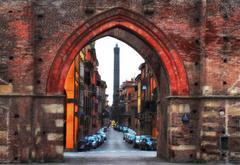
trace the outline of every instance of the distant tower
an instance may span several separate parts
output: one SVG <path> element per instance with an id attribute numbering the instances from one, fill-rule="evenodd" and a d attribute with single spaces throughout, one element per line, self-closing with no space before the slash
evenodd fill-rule
<path id="1" fill-rule="evenodd" d="M 120 75 L 120 60 L 119 56 L 120 52 L 120 47 L 119 49 L 118 45 L 117 43 L 114 49 L 114 80 L 113 84 L 114 84 L 113 90 L 114 88 L 113 95 L 113 104 L 116 104 L 118 101 L 119 90 L 119 86 L 120 82 L 119 83 Z"/>

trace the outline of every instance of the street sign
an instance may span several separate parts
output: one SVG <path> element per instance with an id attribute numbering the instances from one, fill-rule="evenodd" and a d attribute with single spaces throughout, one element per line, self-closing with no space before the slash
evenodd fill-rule
<path id="1" fill-rule="evenodd" d="M 184 123 L 188 123 L 189 121 L 189 115 L 186 113 L 184 113 L 182 117 L 182 122 Z"/>

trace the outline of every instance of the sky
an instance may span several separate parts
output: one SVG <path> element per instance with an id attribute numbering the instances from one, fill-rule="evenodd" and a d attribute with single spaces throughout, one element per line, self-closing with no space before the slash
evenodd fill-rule
<path id="1" fill-rule="evenodd" d="M 98 39 L 95 44 L 95 46 L 97 57 L 99 63 L 98 70 L 102 80 L 106 81 L 107 85 L 106 94 L 108 94 L 109 105 L 113 104 L 112 103 L 113 87 L 113 64 L 114 52 L 114 48 L 117 43 L 120 50 L 120 86 L 124 81 L 129 80 L 131 80 L 131 78 L 135 78 L 140 72 L 138 68 L 140 64 L 144 62 L 144 60 L 133 48 L 121 41 L 117 39 L 110 37 L 103 37 L 105 38 Z"/>

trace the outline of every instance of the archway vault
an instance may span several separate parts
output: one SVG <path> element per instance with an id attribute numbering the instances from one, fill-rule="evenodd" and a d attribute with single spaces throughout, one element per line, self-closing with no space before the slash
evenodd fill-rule
<path id="1" fill-rule="evenodd" d="M 186 70 L 185 69 L 182 61 L 178 54 L 173 45 L 164 33 L 159 29 L 152 23 L 142 16 L 136 13 L 127 10 L 122 8 L 114 8 L 95 16 L 91 18 L 74 31 L 61 47 L 56 56 L 53 63 L 48 77 L 47 90 L 47 94 L 58 93 L 64 93 L 64 84 L 66 77 L 68 71 L 77 53 L 90 41 L 95 37 L 100 34 L 110 29 L 117 28 L 117 27 L 122 28 L 136 35 L 141 38 L 152 47 L 153 47 L 158 54 L 166 71 L 169 80 L 170 94 L 173 95 L 189 95 L 189 87 Z"/>

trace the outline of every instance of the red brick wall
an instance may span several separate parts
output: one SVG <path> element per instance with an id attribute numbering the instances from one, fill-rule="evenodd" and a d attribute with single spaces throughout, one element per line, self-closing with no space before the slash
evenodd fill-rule
<path id="1" fill-rule="evenodd" d="M 87 1 L 77 0 L 41 1 L 33 2 L 24 0 L 20 1 L 9 1 L 0 2 L 0 48 L 0 78 L 9 83 L 11 91 L 1 93 L 0 117 L 5 119 L 1 120 L 1 139 L 6 140 L 6 130 L 9 134 L 9 141 L 8 146 L 1 144 L 1 151 L 8 151 L 9 155 L 0 154 L 0 161 L 27 161 L 31 159 L 39 161 L 62 160 L 61 147 L 55 147 L 61 142 L 53 141 L 60 136 L 50 133 L 49 138 L 51 142 L 45 141 L 36 145 L 38 137 L 46 139 L 45 135 L 40 134 L 36 135 L 37 125 L 43 125 L 45 115 L 36 113 L 41 103 L 33 101 L 36 95 L 41 95 L 48 104 L 63 104 L 61 98 L 54 100 L 47 98 L 47 83 L 55 78 L 52 84 L 57 85 L 55 79 L 60 81 L 65 76 L 55 72 L 65 73 L 72 62 L 68 51 L 62 48 L 71 48 L 71 45 L 65 45 L 71 34 L 75 35 L 76 42 L 81 40 L 87 35 L 86 31 L 92 27 L 85 25 L 78 29 L 87 20 L 93 25 L 99 25 L 105 22 L 98 22 L 103 18 L 110 16 L 113 12 L 103 14 L 95 18 L 95 16 L 116 7 L 133 11 L 126 15 L 125 10 L 113 10 L 131 19 L 142 18 L 133 23 L 139 27 L 149 24 L 146 28 L 134 29 L 135 33 L 128 29 L 126 33 L 157 34 L 150 38 L 143 38 L 139 35 L 130 38 L 128 42 L 134 45 L 139 42 L 138 38 L 142 39 L 144 48 L 149 47 L 158 52 L 157 45 L 149 45 L 155 38 L 173 61 L 168 64 L 162 59 L 156 61 L 156 56 L 144 57 L 149 62 L 158 78 L 158 83 L 160 91 L 159 104 L 159 127 L 164 146 L 162 146 L 164 152 L 158 151 L 159 155 L 163 155 L 173 161 L 190 161 L 196 158 L 204 160 L 217 160 L 221 159 L 240 160 L 238 147 L 240 138 L 238 124 L 240 116 L 238 112 L 239 106 L 240 83 L 238 78 L 240 74 L 239 38 L 240 34 L 239 25 L 239 3 L 235 1 L 216 1 L 187 0 L 181 1 L 174 0 L 168 1 L 154 1 L 146 6 L 143 6 L 141 1 L 130 0 L 126 1 L 117 1 L 113 0 L 103 1 L 97 1 L 94 6 Z M 226 113 L 225 117 L 229 118 L 227 127 L 230 138 L 229 144 L 231 149 L 224 157 L 219 150 L 219 138 L 222 134 L 222 126 L 217 128 L 210 128 L 216 125 L 221 125 L 223 121 L 218 115 L 223 108 Z M 18 142 L 14 145 L 17 137 L 22 138 L 29 134 L 34 134 L 35 139 L 24 144 Z M 190 114 L 190 123 L 186 125 L 181 124 L 182 111 Z M 160 78 L 158 68 L 162 64 L 165 71 L 165 79 Z M 190 97 L 171 97 L 167 99 L 164 98 L 170 95 L 189 94 Z M 57 120 L 61 118 L 61 114 L 51 116 L 51 120 Z M 29 149 L 37 152 L 30 152 L 26 149 L 20 149 L 23 145 L 28 145 Z M 12 119 L 13 112 L 19 114 L 19 119 Z M 62 130 L 54 127 L 50 128 L 58 133 Z M 53 63 L 60 69 L 51 70 Z M 43 155 L 43 151 L 48 151 L 51 156 Z M 50 71 L 58 77 L 49 77 Z M 179 79 L 178 83 L 173 82 L 174 76 Z M 61 91 L 55 90 L 53 94 L 61 94 Z M 28 132 L 29 123 L 32 130 Z M 113 21 L 107 26 L 117 23 Z M 208 115 L 216 115 L 213 119 Z M 209 128 L 204 126 L 209 122 Z M 181 122 L 176 125 L 173 121 Z M 161 126 L 168 126 L 163 130 Z M 37 119 L 34 121 L 31 114 Z M 200 139 L 199 143 L 193 140 Z M 175 84 L 177 89 L 172 89 Z M 1 91 L 4 87 L 0 85 Z M 180 131 L 178 134 L 173 131 Z M 196 110 L 196 114 L 191 113 Z M 17 134 L 15 129 L 19 129 Z M 205 150 L 210 149 L 210 153 Z M 183 68 L 177 66 L 185 66 Z M 169 91 L 165 91 L 169 87 Z M 186 77 L 184 76 L 186 70 Z"/>

